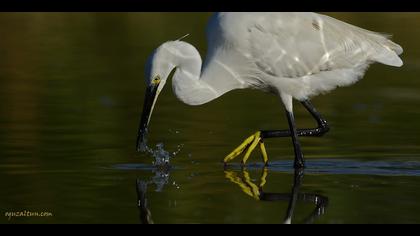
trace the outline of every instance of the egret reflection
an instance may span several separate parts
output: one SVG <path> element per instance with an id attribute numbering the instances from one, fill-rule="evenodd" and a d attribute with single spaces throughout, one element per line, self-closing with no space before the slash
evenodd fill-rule
<path id="1" fill-rule="evenodd" d="M 294 174 L 293 185 L 290 193 L 283 193 L 265 192 L 263 188 L 267 181 L 266 180 L 268 173 L 268 168 L 264 167 L 262 170 L 261 175 L 259 179 L 259 183 L 254 183 L 251 178 L 249 172 L 243 167 L 241 171 L 229 169 L 225 169 L 225 177 L 233 183 L 239 186 L 244 193 L 253 198 L 260 201 L 288 201 L 288 207 L 284 218 L 283 223 L 287 224 L 291 224 L 297 202 L 309 202 L 315 204 L 315 209 L 302 221 L 305 223 L 313 223 L 318 218 L 324 214 L 328 205 L 328 198 L 319 194 L 309 193 L 301 193 L 300 188 L 302 184 L 304 173 L 303 168 L 295 169 Z"/>
<path id="2" fill-rule="evenodd" d="M 146 224 L 154 224 L 152 217 L 151 211 L 149 208 L 147 195 L 148 191 L 148 185 L 155 185 L 155 192 L 161 192 L 166 184 L 169 182 L 170 172 L 170 165 L 163 165 L 161 166 L 156 166 L 153 170 L 154 176 L 148 180 L 142 180 L 138 178 L 136 180 L 137 204 L 139 210 L 139 214 L 141 223 Z"/>
<path id="3" fill-rule="evenodd" d="M 241 188 L 242 191 L 247 195 L 259 201 L 267 201 L 271 202 L 278 201 L 288 201 L 288 206 L 282 223 L 291 225 L 296 207 L 299 202 L 311 203 L 315 205 L 314 209 L 303 219 L 303 223 L 312 223 L 321 216 L 324 215 L 329 202 L 328 197 L 313 193 L 304 193 L 300 191 L 302 185 L 304 173 L 303 169 L 295 169 L 293 177 L 293 183 L 291 192 L 287 193 L 269 192 L 264 191 L 264 187 L 267 182 L 267 178 L 269 171 L 268 167 L 263 167 L 259 178 L 259 182 L 255 183 L 252 179 L 250 174 L 244 167 L 241 170 L 225 169 L 224 173 L 226 178 L 233 183 Z M 161 167 L 157 167 L 153 171 L 155 175 L 147 180 L 136 179 L 137 205 L 139 212 L 139 216 L 141 224 L 154 224 L 152 217 L 152 212 L 149 205 L 148 196 L 152 185 L 157 193 L 163 191 L 165 186 L 169 183 L 170 173 L 170 166 L 163 166 Z"/>

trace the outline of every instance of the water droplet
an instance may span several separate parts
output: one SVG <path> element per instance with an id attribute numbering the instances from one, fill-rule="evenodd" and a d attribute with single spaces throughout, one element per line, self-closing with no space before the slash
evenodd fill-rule
<path id="1" fill-rule="evenodd" d="M 181 150 L 183 146 L 183 144 L 181 144 L 177 146 L 177 150 L 171 153 L 172 152 L 167 151 L 164 149 L 164 145 L 163 143 L 159 143 L 156 145 L 156 149 L 153 149 L 147 146 L 147 141 L 145 138 L 144 141 L 141 145 L 141 151 L 149 153 L 154 158 L 153 165 L 158 166 L 164 166 L 169 165 L 170 161 L 170 159 L 176 156 Z"/>

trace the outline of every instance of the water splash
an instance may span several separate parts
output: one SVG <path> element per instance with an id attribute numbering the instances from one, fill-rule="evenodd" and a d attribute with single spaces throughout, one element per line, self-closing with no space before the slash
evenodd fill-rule
<path id="1" fill-rule="evenodd" d="M 143 150 L 148 153 L 154 158 L 153 165 L 156 166 L 165 166 L 170 164 L 170 159 L 175 157 L 181 150 L 183 146 L 183 144 L 178 145 L 176 150 L 172 152 L 167 151 L 164 149 L 164 145 L 165 144 L 161 143 L 156 144 L 156 148 L 154 149 L 147 146 L 145 142 L 141 145 L 145 147 L 144 148 Z"/>
<path id="2" fill-rule="evenodd" d="M 168 169 L 156 169 L 152 171 L 156 174 L 155 175 L 150 182 L 150 183 L 154 183 L 156 186 L 156 187 L 155 191 L 158 192 L 162 192 L 162 191 L 164 187 L 169 181 L 169 177 L 170 177 Z"/>
<path id="3" fill-rule="evenodd" d="M 176 150 L 172 152 L 167 151 L 164 149 L 164 145 L 165 144 L 161 143 L 156 144 L 155 148 L 152 148 L 147 145 L 148 129 L 146 128 L 141 134 L 140 132 L 142 142 L 139 144 L 138 151 L 149 154 L 154 158 L 153 165 L 158 167 L 162 167 L 169 166 L 170 160 L 170 159 L 175 157 L 181 150 L 183 146 L 183 144 L 178 145 Z"/>

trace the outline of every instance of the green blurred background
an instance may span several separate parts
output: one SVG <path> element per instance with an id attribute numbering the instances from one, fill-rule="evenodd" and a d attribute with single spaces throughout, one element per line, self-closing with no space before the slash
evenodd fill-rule
<path id="1" fill-rule="evenodd" d="M 0 190 L 0 223 L 139 223 L 135 184 L 136 178 L 149 179 L 155 174 L 148 168 L 138 168 L 140 163 L 149 167 L 153 160 L 149 155 L 135 153 L 135 141 L 144 93 L 144 65 L 148 55 L 163 42 L 176 39 L 188 33 L 186 41 L 196 46 L 203 56 L 206 52 L 205 25 L 211 13 L 0 13 Z M 420 202 L 420 154 L 419 136 L 420 126 L 420 82 L 418 78 L 420 70 L 420 13 L 325 13 L 331 16 L 366 29 L 394 34 L 393 40 L 404 48 L 402 69 L 376 64 L 369 69 L 364 79 L 353 86 L 338 89 L 327 95 L 317 97 L 312 101 L 331 125 L 331 132 L 321 138 L 301 138 L 302 146 L 310 167 L 312 161 L 323 164 L 322 160 L 353 160 L 356 164 L 343 173 L 306 173 L 301 191 L 318 193 L 328 197 L 330 202 L 327 212 L 314 223 L 420 223 Z M 148 188 L 149 205 L 155 223 L 281 223 L 287 208 L 287 202 L 265 202 L 257 201 L 242 193 L 241 189 L 226 178 L 220 160 L 247 136 L 259 129 L 275 129 L 288 127 L 282 106 L 277 97 L 256 91 L 233 91 L 210 103 L 199 107 L 186 106 L 176 99 L 170 86 L 166 86 L 158 100 L 151 124 L 150 144 L 163 143 L 166 150 L 173 151 L 182 143 L 182 151 L 171 161 L 175 168 L 162 192 L 155 192 L 153 187 Z M 293 177 L 290 170 L 278 170 L 270 169 L 265 189 L 274 192 L 290 192 Z M 270 158 L 275 163 L 293 159 L 293 150 L 289 139 L 276 139 L 265 142 Z M 52 212 L 53 217 L 15 217 L 9 220 L 4 213 L 23 210 Z M 296 102 L 295 111 L 298 127 L 314 126 L 312 119 Z M 293 222 L 299 223 L 314 207 L 310 204 L 298 204 Z M 366 163 L 374 163 L 381 170 L 393 170 L 397 174 L 389 175 L 385 172 L 371 173 L 364 167 Z M 249 161 L 258 163 L 259 157 L 256 151 Z M 258 180 L 260 171 L 254 169 L 249 172 Z"/>

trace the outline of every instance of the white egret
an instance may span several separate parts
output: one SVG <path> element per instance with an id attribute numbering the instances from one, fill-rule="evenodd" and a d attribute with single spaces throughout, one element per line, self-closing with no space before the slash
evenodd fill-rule
<path id="1" fill-rule="evenodd" d="M 137 151 L 143 150 L 148 125 L 155 103 L 170 74 L 174 70 L 172 85 L 176 98 L 189 105 L 199 105 L 209 102 L 234 89 L 258 89 L 278 96 L 284 105 L 289 125 L 289 130 L 280 130 L 258 131 L 248 138 L 224 159 L 225 164 L 246 151 L 242 161 L 243 165 L 258 144 L 261 149 L 264 163 L 269 162 L 263 140 L 278 137 L 291 137 L 295 155 L 294 168 L 305 167 L 298 136 L 321 136 L 329 130 L 327 123 L 308 100 L 313 96 L 330 91 L 339 86 L 348 86 L 362 78 L 369 65 L 376 62 L 392 66 L 400 67 L 403 63 L 398 55 L 404 51 L 399 45 L 389 40 L 388 36 L 357 27 L 325 15 L 314 13 L 238 13 L 234 13 L 217 13 L 212 16 L 207 27 L 208 52 L 203 64 L 199 53 L 195 47 L 188 43 L 180 40 L 165 42 L 155 50 L 149 58 L 146 68 L 146 78 L 147 90 L 137 140 Z M 293 99 L 300 101 L 318 123 L 318 127 L 309 129 L 296 129 L 293 113 Z"/>

